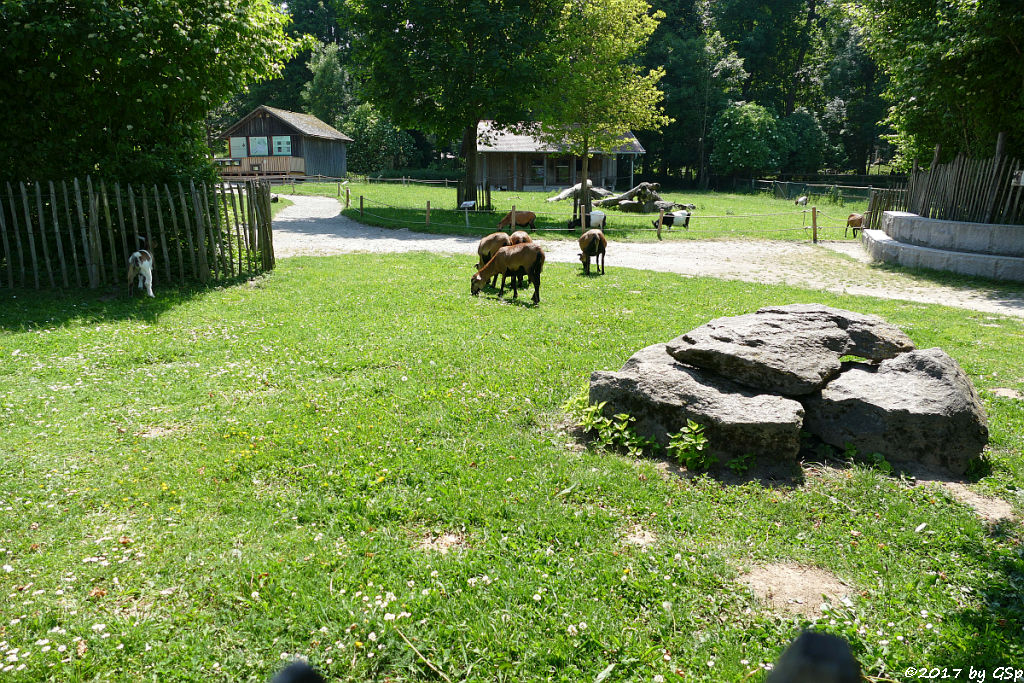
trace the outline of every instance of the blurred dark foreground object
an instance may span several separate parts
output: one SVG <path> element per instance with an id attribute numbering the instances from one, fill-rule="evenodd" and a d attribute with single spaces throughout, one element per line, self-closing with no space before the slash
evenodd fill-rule
<path id="1" fill-rule="evenodd" d="M 326 683 L 325 679 L 311 667 L 308 663 L 300 661 L 294 661 L 282 670 L 272 679 L 271 683 Z"/>
<path id="2" fill-rule="evenodd" d="M 800 635 L 782 654 L 765 683 L 860 683 L 862 679 L 860 667 L 845 640 L 836 636 L 808 631 Z"/>

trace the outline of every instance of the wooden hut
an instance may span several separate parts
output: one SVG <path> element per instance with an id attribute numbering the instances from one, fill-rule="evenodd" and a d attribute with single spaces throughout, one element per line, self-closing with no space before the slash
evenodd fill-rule
<path id="1" fill-rule="evenodd" d="M 544 142 L 533 135 L 494 129 L 492 121 L 483 121 L 478 126 L 478 147 L 477 182 L 498 189 L 529 191 L 546 191 L 579 183 L 582 175 L 582 159 L 568 154 L 558 147 Z M 634 187 L 633 170 L 636 157 L 646 152 L 633 134 L 629 132 L 616 148 L 607 150 L 591 149 L 592 156 L 589 166 L 590 179 L 597 186 L 613 188 L 617 185 L 628 188 Z"/>
<path id="2" fill-rule="evenodd" d="M 321 175 L 333 177 L 343 176 L 347 173 L 346 144 L 353 140 L 314 116 L 262 105 L 228 128 L 219 138 L 228 141 L 229 157 L 216 159 L 222 176 L 294 175 Z"/>

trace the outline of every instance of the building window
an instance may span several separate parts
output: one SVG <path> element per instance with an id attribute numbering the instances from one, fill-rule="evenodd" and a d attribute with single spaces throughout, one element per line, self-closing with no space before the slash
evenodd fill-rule
<path id="1" fill-rule="evenodd" d="M 250 156 L 269 156 L 268 138 L 266 137 L 250 137 L 249 140 Z"/>
<path id="2" fill-rule="evenodd" d="M 233 158 L 243 158 L 247 156 L 247 138 L 243 137 L 230 137 L 230 156 Z"/>
<path id="3" fill-rule="evenodd" d="M 556 175 L 556 183 L 561 184 L 569 183 L 570 177 L 568 160 L 562 160 L 557 162 L 555 167 Z"/>
<path id="4" fill-rule="evenodd" d="M 272 140 L 273 144 L 273 154 L 277 156 L 291 156 L 291 136 L 273 136 Z"/>
<path id="5" fill-rule="evenodd" d="M 545 181 L 545 171 L 544 167 L 545 161 L 542 159 L 533 159 L 531 162 L 531 167 L 530 184 L 543 184 Z"/>

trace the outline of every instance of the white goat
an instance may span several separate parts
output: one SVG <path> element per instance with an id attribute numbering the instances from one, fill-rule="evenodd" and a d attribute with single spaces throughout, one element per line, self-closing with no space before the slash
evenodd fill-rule
<path id="1" fill-rule="evenodd" d="M 798 197 L 795 201 L 795 205 L 806 206 L 808 202 L 809 197 L 805 195 Z"/>

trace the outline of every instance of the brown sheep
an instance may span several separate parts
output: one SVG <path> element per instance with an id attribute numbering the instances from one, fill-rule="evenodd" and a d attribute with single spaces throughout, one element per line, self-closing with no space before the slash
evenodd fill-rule
<path id="1" fill-rule="evenodd" d="M 479 260 L 475 268 L 478 270 L 487 264 L 500 247 L 511 245 L 510 236 L 503 232 L 496 232 L 482 238 L 478 245 L 478 252 Z M 495 276 L 494 281 L 490 283 L 492 287 L 496 282 L 497 276 Z"/>
<path id="2" fill-rule="evenodd" d="M 533 302 L 539 304 L 539 296 L 540 276 L 546 256 L 540 246 L 534 243 L 521 243 L 500 248 L 488 263 L 477 273 L 471 278 L 471 294 L 475 296 L 479 294 L 484 282 L 496 275 L 502 275 L 502 284 L 498 295 L 502 297 L 507 276 L 512 274 L 513 299 L 518 298 L 518 288 L 514 274 L 521 271 L 526 273 L 534 287 Z"/>
<path id="3" fill-rule="evenodd" d="M 864 218 L 863 214 L 851 213 L 848 218 L 846 228 L 844 228 L 844 237 L 846 236 L 847 230 L 852 228 L 853 237 L 857 237 L 857 231 L 863 229 L 863 224 Z"/>
<path id="4" fill-rule="evenodd" d="M 581 250 L 579 257 L 583 265 L 584 275 L 590 275 L 590 260 L 591 256 L 595 256 L 595 264 L 597 265 L 599 274 L 604 274 L 605 270 L 604 265 L 605 254 L 607 246 L 607 239 L 601 230 L 595 229 L 591 229 L 583 234 L 578 240 Z"/>
<path id="5" fill-rule="evenodd" d="M 536 231 L 535 221 L 536 219 L 536 214 L 528 211 L 516 211 L 516 227 L 529 226 L 531 230 Z M 511 226 L 512 220 L 512 213 L 510 210 L 501 220 L 497 226 L 499 229 Z"/>
<path id="6" fill-rule="evenodd" d="M 513 245 L 523 243 L 532 243 L 532 240 L 528 233 L 520 230 L 512 233 L 510 237 L 510 243 Z M 517 281 L 516 284 L 519 288 L 524 288 L 524 276 L 526 275 L 524 271 L 521 270 L 514 275 Z"/>

